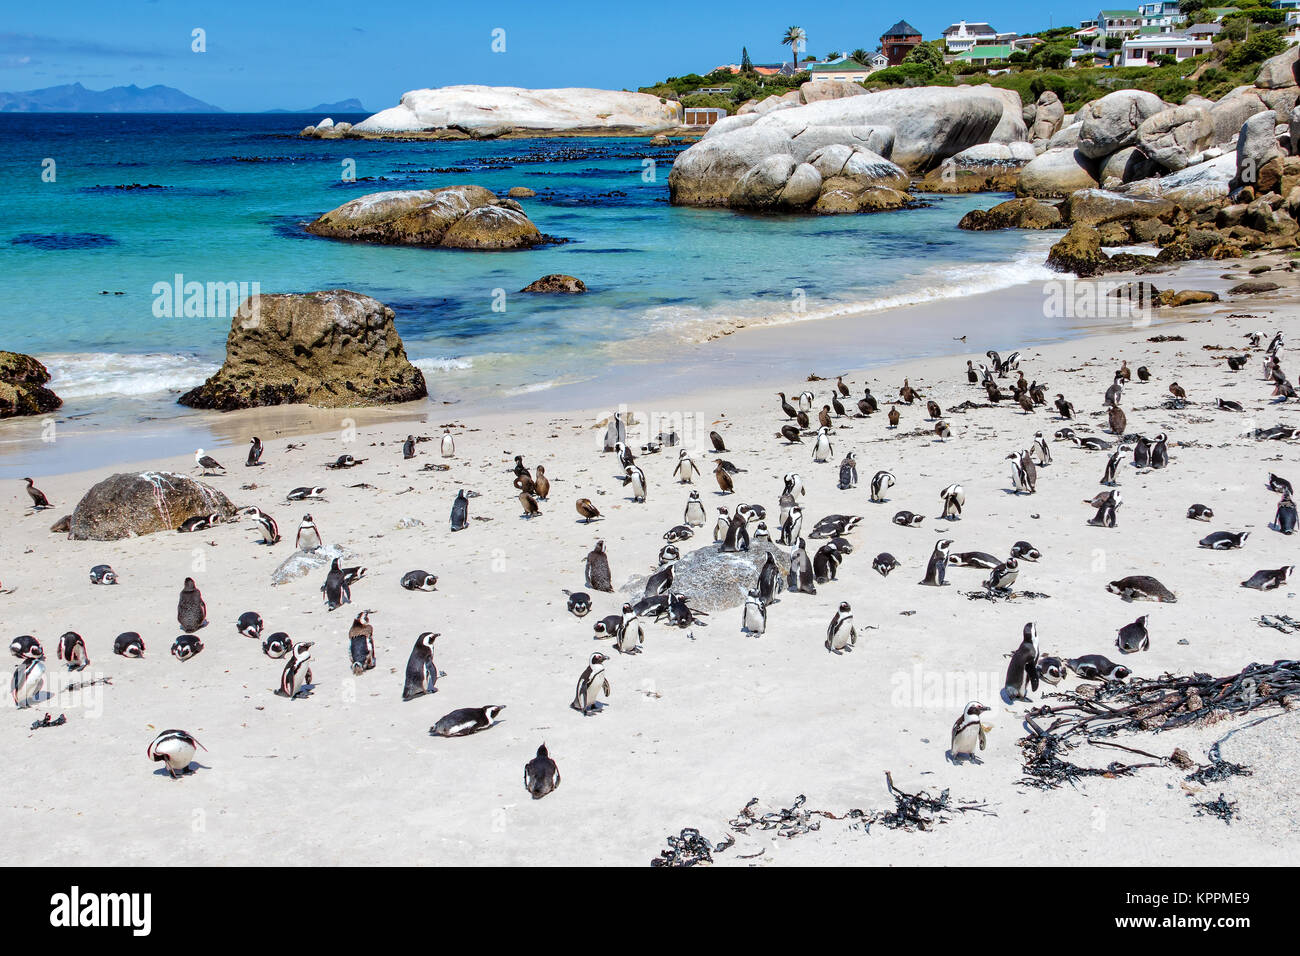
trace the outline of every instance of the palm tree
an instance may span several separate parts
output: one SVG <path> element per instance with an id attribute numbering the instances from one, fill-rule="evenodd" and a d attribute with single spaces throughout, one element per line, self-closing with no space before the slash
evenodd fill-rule
<path id="1" fill-rule="evenodd" d="M 798 73 L 799 57 L 799 50 L 805 47 L 807 38 L 805 30 L 797 26 L 791 26 L 787 30 L 782 40 L 782 45 L 790 45 L 792 52 L 794 70 Z"/>
<path id="2" fill-rule="evenodd" d="M 864 65 L 869 63 L 871 56 L 870 52 L 862 48 L 857 48 L 849 55 L 853 60 Z"/>

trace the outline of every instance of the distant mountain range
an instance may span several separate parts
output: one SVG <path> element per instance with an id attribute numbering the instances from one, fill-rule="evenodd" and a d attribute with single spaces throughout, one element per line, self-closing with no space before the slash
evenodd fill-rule
<path id="1" fill-rule="evenodd" d="M 99 91 L 87 89 L 80 82 L 24 92 L 0 92 L 0 112 L 135 113 L 223 113 L 221 108 L 199 100 L 177 89 L 161 85 L 141 88 L 133 84 Z M 358 99 L 351 98 L 333 103 L 325 103 L 301 110 L 276 109 L 263 111 L 267 113 L 294 113 L 326 115 L 333 113 L 368 113 Z"/>
<path id="2" fill-rule="evenodd" d="M 161 85 L 142 88 L 135 85 L 114 87 L 103 91 L 88 90 L 80 82 L 24 92 L 0 92 L 0 112 L 75 112 L 98 113 L 221 113 L 221 109 L 190 96 L 179 90 Z"/>
<path id="3" fill-rule="evenodd" d="M 310 114 L 349 113 L 369 113 L 357 98 L 350 98 L 333 103 L 319 104 L 311 108 L 298 110 L 275 109 L 263 111 L 269 113 L 297 113 Z"/>

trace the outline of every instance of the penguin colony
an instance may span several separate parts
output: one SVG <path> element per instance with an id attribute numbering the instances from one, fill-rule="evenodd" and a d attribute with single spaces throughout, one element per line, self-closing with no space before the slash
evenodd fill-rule
<path id="1" fill-rule="evenodd" d="M 772 403 L 768 438 L 741 433 L 721 419 L 699 447 L 683 447 L 671 432 L 635 443 L 621 414 L 612 417 L 591 460 L 532 465 L 528 454 L 515 454 L 495 488 L 450 488 L 437 521 L 450 533 L 482 534 L 491 551 L 491 525 L 475 526 L 476 497 L 517 497 L 519 518 L 531 525 L 555 514 L 591 536 L 585 556 L 555 555 L 574 583 L 552 606 L 579 621 L 596 612 L 600 619 L 574 628 L 601 649 L 575 643 L 569 689 L 556 684 L 552 696 L 567 699 L 572 719 L 596 718 L 639 685 L 638 667 L 679 629 L 707 628 L 771 642 L 806 622 L 805 595 L 856 587 L 873 571 L 891 588 L 965 588 L 998 602 L 1032 588 L 1035 566 L 1053 556 L 1009 531 L 1001 541 L 962 541 L 962 521 L 985 504 L 966 492 L 973 480 L 998 471 L 1009 506 L 1028 512 L 1042 481 L 1068 482 L 1083 494 L 1079 522 L 1094 529 L 1100 543 L 1144 504 L 1123 486 L 1195 456 L 1168 427 L 1154 394 L 1160 373 L 1142 366 L 1135 382 L 1125 363 L 1096 394 L 1048 395 L 1048 384 L 1026 380 L 1020 355 L 988 352 L 988 362 L 966 362 L 964 386 L 982 411 L 986 402 L 1026 421 L 1019 439 L 1002 448 L 971 440 L 976 413 L 945 411 L 923 382 L 892 388 L 852 387 L 841 378 Z M 175 665 L 195 666 L 207 642 L 249 640 L 249 653 L 266 657 L 267 688 L 295 706 L 309 707 L 317 683 L 354 679 L 402 707 L 442 694 L 460 707 L 430 711 L 430 736 L 455 739 L 489 731 L 505 719 L 506 703 L 467 702 L 437 662 L 457 637 L 436 629 L 439 569 L 411 568 L 393 576 L 409 601 L 429 601 L 430 628 L 403 636 L 383 631 L 383 608 L 355 609 L 353 593 L 376 587 L 366 568 L 332 559 L 319 590 L 322 606 L 344 614 L 312 618 L 306 635 L 293 615 L 231 609 L 260 602 L 258 593 L 216 595 L 223 617 L 213 621 L 198 571 L 177 584 Z M 1179 599 L 1160 579 L 1113 556 L 1117 575 L 1104 586 L 1116 602 L 1151 602 L 1107 637 L 1086 626 L 1071 634 L 1043 635 L 1031 618 L 997 655 L 952 666 L 1006 669 L 1000 701 L 1014 714 L 1040 690 L 1068 681 L 1122 681 L 1130 677 L 1154 642 L 1179 640 L 1161 627 L 1160 606 Z M 55 683 L 51 670 L 83 671 L 102 654 L 139 662 L 164 634 L 156 625 L 109 635 L 88 619 L 81 634 L 70 630 L 54 640 L 57 666 L 34 634 L 13 637 L 11 696 L 17 708 L 36 706 Z M 216 514 L 188 516 L 176 533 L 213 533 L 237 524 L 250 546 L 317 553 L 331 544 L 328 521 L 285 510 L 298 503 L 328 502 L 329 485 L 303 483 L 283 492 L 264 477 L 254 488 L 297 530 L 289 541 L 273 515 L 250 503 L 232 520 Z M 768 551 L 737 608 L 706 615 L 677 584 L 674 568 L 691 550 L 747 553 L 759 543 L 784 555 L 783 569 Z M 1298 525 L 1292 486 L 1286 476 L 1263 469 L 1256 478 L 1274 498 L 1274 506 L 1244 526 L 1195 534 L 1178 560 L 1197 560 L 1193 550 L 1248 553 L 1261 535 L 1293 535 Z M 865 602 L 840 599 L 824 627 L 823 652 L 835 659 L 872 660 L 872 632 L 888 625 Z M 888 434 L 906 426 L 925 432 L 938 449 L 970 442 L 960 455 L 943 455 L 942 476 L 907 473 L 890 459 Z M 989 703 L 974 699 L 960 709 L 947 740 L 949 760 L 977 760 L 990 743 Z M 166 729 L 147 744 L 146 755 L 170 779 L 184 778 L 207 748 L 187 730 Z M 1245 345 L 1226 367 L 1244 378 L 1254 358 L 1262 362 L 1262 401 L 1289 394 L 1280 333 L 1267 344 Z M 524 789 L 536 800 L 557 791 L 562 776 L 545 740 L 522 756 Z M 421 463 L 420 441 L 411 436 L 364 459 L 346 454 L 319 466 L 331 470 Z M 662 519 L 663 538 L 635 546 L 615 537 L 619 513 L 653 508 Z M 1223 579 L 1223 600 L 1237 587 L 1271 590 L 1288 588 L 1295 568 L 1284 564 Z M 297 482 L 309 477 L 300 462 L 283 463 L 254 436 L 245 466 Z M 1238 415 L 1243 403 L 1193 394 L 1173 381 L 1166 410 L 1195 404 Z M 89 585 L 149 588 L 120 563 L 89 568 Z M 778 475 L 748 465 L 746 454 L 764 440 L 781 448 L 789 469 Z M 888 523 L 905 530 L 917 544 L 895 554 L 868 547 L 875 529 Z M 1202 501 L 1186 501 L 1186 520 L 1212 523 L 1228 502 L 1208 488 Z M 811 486 L 842 496 L 846 510 L 819 517 L 804 510 Z M 447 429 L 436 446 L 441 460 L 465 455 L 474 442 Z M 193 457 L 196 471 L 219 482 L 235 478 L 200 448 Z M 1280 425 L 1254 430 L 1249 442 L 1276 439 L 1290 449 L 1297 430 Z M 649 564 L 643 593 L 624 600 L 621 583 Z M 25 489 L 34 511 L 55 507 L 29 477 Z M 493 622 L 505 643 L 529 623 Z"/>

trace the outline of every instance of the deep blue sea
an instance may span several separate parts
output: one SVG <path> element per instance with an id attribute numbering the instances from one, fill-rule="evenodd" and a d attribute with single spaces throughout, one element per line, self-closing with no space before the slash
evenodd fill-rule
<path id="1" fill-rule="evenodd" d="M 109 403 L 160 407 L 216 369 L 223 356 L 230 318 L 156 316 L 154 285 L 175 281 L 258 283 L 263 293 L 344 287 L 372 295 L 392 307 L 409 356 L 426 371 L 431 393 L 440 398 L 533 393 L 586 379 L 597 369 L 704 339 L 735 326 L 798 321 L 998 289 L 1042 276 L 1043 250 L 1020 233 L 962 233 L 954 226 L 964 211 L 989 205 L 991 196 L 933 197 L 928 208 L 854 217 L 767 217 L 669 206 L 667 176 L 679 147 L 653 148 L 643 139 L 573 139 L 402 143 L 299 139 L 303 116 L 272 115 L 0 115 L 0 172 L 6 187 L 0 241 L 0 348 L 33 353 L 47 363 L 69 408 L 89 412 Z M 501 193 L 517 185 L 538 191 L 522 205 L 541 230 L 566 242 L 529 251 L 489 253 L 371 246 L 311 238 L 301 227 L 323 212 L 368 192 L 461 184 L 476 183 Z M 558 271 L 583 278 L 590 291 L 581 297 L 523 296 L 514 293 L 539 276 Z"/>

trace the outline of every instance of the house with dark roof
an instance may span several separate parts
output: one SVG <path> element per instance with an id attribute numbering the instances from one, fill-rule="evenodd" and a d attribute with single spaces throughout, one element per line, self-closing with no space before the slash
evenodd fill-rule
<path id="1" fill-rule="evenodd" d="M 880 49 L 887 59 L 889 67 L 900 64 L 910 51 L 922 42 L 921 32 L 904 20 L 900 20 L 881 36 Z"/>

